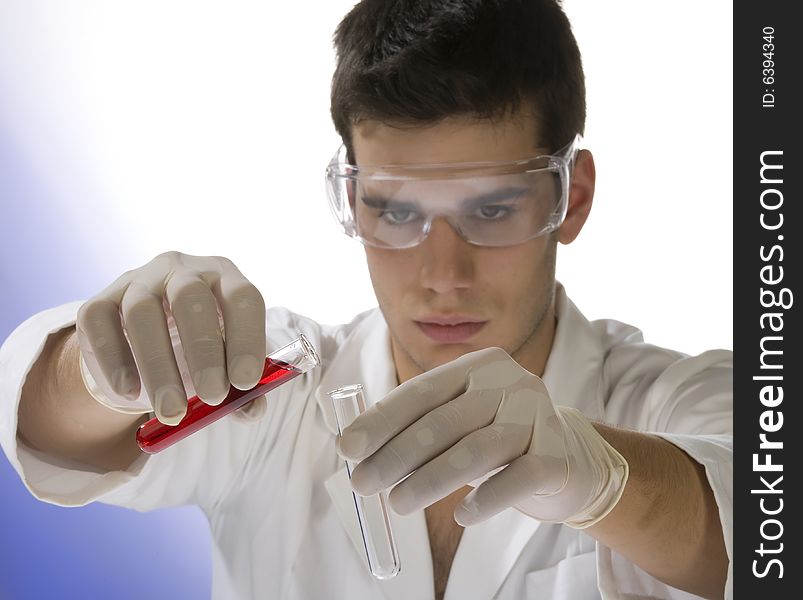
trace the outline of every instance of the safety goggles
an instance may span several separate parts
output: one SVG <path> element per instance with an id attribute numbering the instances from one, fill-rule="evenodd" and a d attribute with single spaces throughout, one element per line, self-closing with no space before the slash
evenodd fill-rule
<path id="1" fill-rule="evenodd" d="M 544 235 L 558 228 L 565 219 L 573 162 L 581 140 L 579 134 L 572 142 L 552 155 L 543 155 L 517 161 L 408 165 L 348 165 L 345 145 L 339 148 L 326 170 L 327 193 L 332 211 L 346 234 L 369 246 L 398 249 L 413 247 L 427 238 L 435 218 L 442 217 L 469 243 L 481 246 L 510 246 Z"/>

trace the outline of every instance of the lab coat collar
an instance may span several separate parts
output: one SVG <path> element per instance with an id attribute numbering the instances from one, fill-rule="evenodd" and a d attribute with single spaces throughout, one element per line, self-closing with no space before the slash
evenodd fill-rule
<path id="1" fill-rule="evenodd" d="M 603 354 L 598 334 L 567 296 L 562 285 L 557 283 L 555 303 L 558 322 L 551 352 L 545 368 L 543 379 L 555 404 L 574 407 L 593 419 L 600 419 L 603 413 L 601 393 Z M 451 600 L 466 598 L 493 598 L 540 523 L 512 508 L 482 523 L 466 528 L 454 557 L 445 598 Z M 373 404 L 398 385 L 391 352 L 389 330 L 380 310 L 375 309 L 358 317 L 359 321 L 339 347 L 336 355 L 323 376 L 316 392 L 317 401 L 327 427 L 334 435 L 338 431 L 328 392 L 339 387 L 356 383 L 363 383 L 367 405 Z M 433 572 L 424 510 L 405 517 L 392 513 L 391 517 L 402 566 L 401 573 L 394 579 L 377 583 L 387 600 L 402 600 L 410 598 L 428 599 L 433 597 Z M 360 556 L 364 555 L 345 467 L 325 483 L 340 520 Z"/>
<path id="2" fill-rule="evenodd" d="M 589 418 L 595 420 L 601 419 L 604 413 L 602 385 L 604 354 L 599 334 L 591 324 L 568 297 L 562 285 L 557 282 L 555 299 L 557 322 L 555 336 L 550 354 L 542 378 L 555 405 L 566 406 L 576 408 Z"/>

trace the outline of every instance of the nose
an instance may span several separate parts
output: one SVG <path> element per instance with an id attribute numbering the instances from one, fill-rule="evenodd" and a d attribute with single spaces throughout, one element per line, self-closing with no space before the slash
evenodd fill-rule
<path id="1" fill-rule="evenodd" d="M 470 287 L 474 274 L 474 255 L 476 248 L 466 242 L 454 227 L 444 217 L 438 217 L 433 220 L 429 234 L 419 246 L 421 257 L 420 279 L 423 286 L 437 293 L 442 294 L 459 289 Z"/>

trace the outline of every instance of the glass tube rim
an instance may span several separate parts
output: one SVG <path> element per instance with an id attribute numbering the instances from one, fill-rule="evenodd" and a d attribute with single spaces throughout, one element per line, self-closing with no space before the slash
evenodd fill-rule
<path id="1" fill-rule="evenodd" d="M 358 383 L 339 387 L 329 392 L 328 395 L 334 400 L 342 400 L 363 393 L 364 388 L 362 384 Z"/>
<path id="2" fill-rule="evenodd" d="M 302 347 L 303 353 L 312 363 L 309 367 L 310 369 L 319 366 L 321 363 L 320 357 L 314 347 L 304 334 L 299 332 L 298 338 L 297 338 Z"/>

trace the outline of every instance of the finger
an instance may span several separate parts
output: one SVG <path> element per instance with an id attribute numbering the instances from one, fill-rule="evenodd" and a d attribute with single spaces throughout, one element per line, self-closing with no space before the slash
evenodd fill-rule
<path id="1" fill-rule="evenodd" d="M 228 376 L 232 385 L 241 390 L 249 390 L 258 384 L 264 370 L 266 350 L 266 335 L 265 326 L 266 312 L 264 299 L 258 289 L 244 277 L 232 262 L 221 257 L 221 277 L 211 286 L 223 314 Z"/>
<path id="2" fill-rule="evenodd" d="M 501 466 L 510 462 L 526 451 L 531 429 L 526 426 L 494 423 L 467 436 L 447 451 L 423 466 L 395 487 L 390 493 L 389 500 L 398 513 L 407 514 L 430 505 L 470 482 Z"/>
<path id="3" fill-rule="evenodd" d="M 362 494 L 369 495 L 391 486 L 419 467 L 446 451 L 467 435 L 491 424 L 502 392 L 495 390 L 471 390 L 429 412 L 393 438 L 376 452 L 362 461 L 352 474 L 352 486 Z"/>
<path id="4" fill-rule="evenodd" d="M 136 365 L 128 343 L 123 332 L 119 305 L 111 300 L 96 297 L 83 304 L 79 309 L 76 322 L 77 336 L 84 360 L 101 389 L 107 388 L 115 395 L 133 400 L 140 395 L 140 381 Z"/>
<path id="5" fill-rule="evenodd" d="M 124 294 L 122 302 L 122 312 L 124 323 L 146 392 L 152 401 L 157 418 L 165 424 L 176 425 L 186 413 L 187 398 L 173 351 L 162 302 L 162 298 L 158 297 L 142 284 L 138 282 L 132 282 Z"/>
<path id="6" fill-rule="evenodd" d="M 546 422 L 549 417 L 555 415 L 545 386 L 540 378 L 525 371 L 526 374 L 514 382 L 507 384 L 504 389 L 504 396 L 499 406 L 495 421 L 501 423 L 508 423 L 531 424 L 535 422 Z M 556 420 L 553 425 L 560 430 L 559 424 Z"/>
<path id="7" fill-rule="evenodd" d="M 454 515 L 457 522 L 465 527 L 488 519 L 509 507 L 516 505 L 538 495 L 549 495 L 556 491 L 555 480 L 565 481 L 566 472 L 566 461 L 550 456 L 542 457 L 532 453 L 528 453 L 514 460 L 505 468 L 491 477 L 466 496 L 455 509 Z"/>
<path id="8" fill-rule="evenodd" d="M 196 273 L 182 270 L 170 277 L 165 288 L 165 294 L 178 331 L 183 352 L 196 393 L 206 403 L 216 405 L 223 401 L 228 394 L 230 388 L 226 368 L 226 359 L 215 298 L 206 282 Z"/>
<path id="9" fill-rule="evenodd" d="M 437 367 L 403 383 L 362 414 L 345 430 L 337 449 L 346 459 L 360 460 L 371 454 L 400 432 L 434 408 L 450 401 L 470 388 L 477 389 L 498 389 L 504 386 L 508 378 L 519 379 L 524 371 L 503 349 L 491 347 L 466 354 L 452 361 Z M 503 378 L 498 377 L 500 372 L 504 374 Z"/>
<path id="10" fill-rule="evenodd" d="M 356 418 L 352 424 L 344 430 L 338 445 L 338 451 L 346 458 L 352 460 L 361 460 L 374 452 L 396 435 L 429 412 L 465 392 L 466 376 L 468 365 L 461 357 L 407 381 L 400 385 Z"/>

